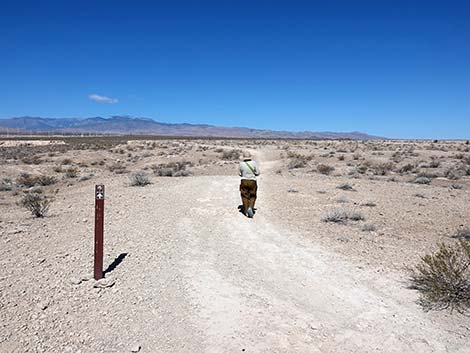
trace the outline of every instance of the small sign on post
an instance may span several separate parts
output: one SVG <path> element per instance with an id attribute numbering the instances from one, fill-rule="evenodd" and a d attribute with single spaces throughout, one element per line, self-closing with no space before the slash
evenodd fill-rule
<path id="1" fill-rule="evenodd" d="M 103 253 L 104 231 L 104 185 L 95 185 L 95 227 L 94 250 L 94 279 L 98 280 L 103 278 Z"/>

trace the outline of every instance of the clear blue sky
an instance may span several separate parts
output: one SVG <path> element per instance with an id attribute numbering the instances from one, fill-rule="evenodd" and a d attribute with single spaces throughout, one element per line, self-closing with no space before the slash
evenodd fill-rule
<path id="1" fill-rule="evenodd" d="M 274 1 L 116 1 L 45 1 L 2 1 L 0 11 L 0 116 L 84 117 L 120 115 L 143 116 L 166 122 L 183 122 L 289 130 L 344 131 L 356 130 L 389 137 L 444 138 L 470 138 L 470 1 Z"/>

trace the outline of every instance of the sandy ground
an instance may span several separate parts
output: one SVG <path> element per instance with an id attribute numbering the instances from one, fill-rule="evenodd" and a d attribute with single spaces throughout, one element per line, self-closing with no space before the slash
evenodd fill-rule
<path id="1" fill-rule="evenodd" d="M 36 220 L 15 205 L 3 206 L 0 227 L 0 352 L 221 352 L 469 352 L 470 330 L 468 318 L 443 312 L 426 313 L 416 304 L 417 294 L 408 288 L 399 256 L 418 256 L 420 252 L 406 238 L 387 249 L 366 237 L 359 240 L 360 230 L 353 227 L 347 241 L 344 236 L 352 227 L 322 224 L 319 220 L 320 214 L 333 206 L 333 200 L 340 194 L 334 187 L 340 180 L 321 175 L 317 184 L 299 183 L 295 174 L 288 178 L 276 171 L 282 164 L 272 153 L 254 150 L 262 168 L 257 214 L 250 220 L 239 213 L 238 177 L 231 175 L 205 175 L 183 178 L 155 178 L 153 184 L 143 187 L 129 187 L 126 174 L 106 178 L 105 265 L 114 264 L 105 275 L 114 286 L 96 289 L 91 279 L 93 244 L 93 184 L 104 180 L 99 177 L 59 190 L 48 217 Z M 296 188 L 304 202 L 292 202 L 286 188 Z M 364 195 L 357 191 L 352 197 L 359 206 Z M 465 210 L 457 206 L 455 218 L 460 220 Z M 377 193 L 377 208 L 384 208 Z M 389 234 L 385 226 L 379 224 L 383 234 Z M 395 254 L 400 246 L 405 248 L 403 254 Z M 329 190 L 327 194 L 316 193 L 317 189 Z M 381 256 L 392 257 L 389 261 L 380 261 Z M 356 181 L 355 188 L 361 190 L 361 181 Z"/>

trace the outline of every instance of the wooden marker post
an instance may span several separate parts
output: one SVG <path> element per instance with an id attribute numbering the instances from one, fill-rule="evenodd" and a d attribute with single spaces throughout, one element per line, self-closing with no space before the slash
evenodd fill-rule
<path id="1" fill-rule="evenodd" d="M 104 231 L 104 185 L 95 185 L 95 227 L 94 250 L 94 279 L 98 280 L 103 278 L 103 253 Z"/>

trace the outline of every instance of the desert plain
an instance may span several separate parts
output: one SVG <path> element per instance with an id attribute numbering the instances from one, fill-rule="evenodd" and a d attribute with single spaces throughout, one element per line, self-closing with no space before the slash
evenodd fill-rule
<path id="1" fill-rule="evenodd" d="M 470 352 L 470 320 L 466 315 L 446 310 L 424 310 L 419 303 L 420 294 L 409 286 L 409 270 L 426 254 L 436 250 L 440 243 L 452 244 L 470 236 L 470 146 L 468 141 L 376 140 L 304 140 L 159 138 L 139 136 L 57 137 L 2 138 L 0 147 L 0 353 L 25 352 L 215 352 Z M 250 153 L 261 168 L 255 218 L 249 220 L 240 211 L 238 162 Z M 105 184 L 105 235 L 104 256 L 105 280 L 93 280 L 94 185 Z M 36 217 L 21 204 L 26 193 L 37 193 L 51 202 L 45 217 Z"/>

